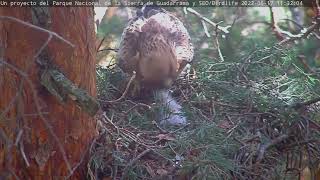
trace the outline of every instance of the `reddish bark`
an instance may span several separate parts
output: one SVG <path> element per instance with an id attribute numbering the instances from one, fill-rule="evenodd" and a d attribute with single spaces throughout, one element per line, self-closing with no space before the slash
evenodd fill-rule
<path id="1" fill-rule="evenodd" d="M 67 158 L 72 168 L 76 166 L 87 151 L 96 133 L 94 119 L 81 110 L 73 101 L 69 100 L 63 105 L 39 84 L 39 67 L 34 61 L 33 57 L 49 36 L 48 34 L 22 25 L 16 22 L 5 20 L 0 20 L 0 58 L 18 68 L 21 72 L 25 72 L 35 88 L 30 87 L 24 80 L 22 94 L 0 121 L 0 178 L 6 176 L 14 178 L 14 174 L 23 179 L 59 179 L 63 176 L 67 176 L 69 172 L 57 143 L 42 119 L 37 115 L 36 101 L 31 93 L 36 92 L 41 108 L 41 112 L 49 112 L 43 116 L 51 124 L 51 129 L 57 136 L 66 153 Z M 73 83 L 86 90 L 91 96 L 96 96 L 95 75 L 95 41 L 93 13 L 93 8 L 89 7 L 79 8 L 49 8 L 52 20 L 49 30 L 55 32 L 75 45 L 73 49 L 65 43 L 53 37 L 48 46 L 47 50 L 54 63 Z M 8 66 L 0 63 L 0 118 L 3 111 L 7 108 L 17 92 L 20 83 L 23 79 L 21 75 Z M 0 16 L 11 16 L 32 24 L 31 8 L 0 8 Z M 83 179 L 86 165 L 83 161 L 80 166 L 73 174 L 71 179 Z M 18 145 L 8 149 L 8 144 L 2 143 L 7 141 L 14 145 L 20 130 L 24 130 Z M 27 166 L 20 149 L 23 144 L 25 154 L 31 166 Z M 26 72 L 29 63 L 31 63 L 30 70 Z"/>

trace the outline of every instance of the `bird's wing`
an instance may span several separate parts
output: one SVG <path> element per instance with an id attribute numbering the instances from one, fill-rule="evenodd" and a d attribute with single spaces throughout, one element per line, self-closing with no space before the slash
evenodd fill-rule
<path id="1" fill-rule="evenodd" d="M 130 21 L 122 33 L 120 45 L 118 53 L 118 64 L 121 69 L 125 72 L 127 73 L 131 73 L 137 69 L 137 65 L 139 58 L 138 44 L 139 42 L 139 33 L 141 30 L 141 26 L 145 23 L 145 19 L 136 17 Z"/>
<path id="2" fill-rule="evenodd" d="M 139 33 L 147 32 L 152 34 L 152 32 L 159 33 L 163 35 L 173 43 L 173 48 L 177 61 L 179 68 L 179 72 L 183 69 L 186 64 L 191 62 L 193 58 L 194 53 L 192 44 L 188 32 L 180 20 L 170 13 L 163 10 L 158 11 L 152 9 L 147 12 L 137 17 L 130 21 L 123 33 L 119 50 L 118 57 L 118 61 L 119 65 L 125 72 L 130 73 L 137 69 L 137 65 L 139 60 Z"/>
<path id="3" fill-rule="evenodd" d="M 184 26 L 182 22 L 176 17 L 168 12 L 161 12 L 159 11 L 158 13 L 154 13 L 154 15 L 151 15 L 143 25 L 142 27 L 142 31 L 149 31 L 153 29 L 157 29 L 159 31 L 164 34 L 167 34 L 167 38 L 174 42 L 174 48 L 176 57 L 178 62 L 180 66 L 180 68 L 184 68 L 184 66 L 188 63 L 192 62 L 193 57 L 194 53 L 193 46 L 191 42 L 191 39 L 187 30 Z"/>

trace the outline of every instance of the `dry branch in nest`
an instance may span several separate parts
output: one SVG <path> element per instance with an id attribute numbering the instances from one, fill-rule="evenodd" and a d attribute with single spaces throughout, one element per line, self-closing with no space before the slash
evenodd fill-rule
<path id="1" fill-rule="evenodd" d="M 134 81 L 136 77 L 136 73 L 137 72 L 133 71 L 133 74 L 130 79 L 126 86 L 125 90 L 124 91 L 120 97 L 118 99 L 109 101 L 100 101 L 102 102 L 112 104 L 110 103 L 115 103 L 120 101 L 124 99 L 126 96 L 128 92 L 133 81 Z"/>
<path id="2" fill-rule="evenodd" d="M 160 150 L 166 147 L 165 142 L 174 141 L 174 137 L 173 132 L 167 132 L 163 133 L 160 131 L 146 131 L 137 129 L 133 127 L 117 125 L 120 122 L 114 122 L 113 117 L 109 118 L 106 113 L 102 113 L 97 119 L 100 127 L 101 135 L 95 143 L 91 151 L 91 158 L 92 158 L 88 164 L 88 169 L 91 179 L 97 179 L 100 173 L 100 178 L 107 177 L 111 177 L 114 179 L 124 179 L 128 178 L 129 172 L 137 165 L 148 166 L 150 172 L 157 171 L 152 169 L 157 167 L 146 165 L 151 162 L 171 168 L 174 163 L 158 152 Z M 102 159 L 106 159 L 107 161 L 95 165 L 95 162 L 99 162 Z M 116 161 L 121 157 L 121 162 Z M 105 153 L 112 151 L 116 153 Z M 154 173 L 151 173 L 150 176 Z"/>
<path id="3" fill-rule="evenodd" d="M 280 168 L 275 164 L 285 164 L 289 167 L 290 160 L 285 160 L 287 154 L 292 154 L 295 158 L 297 154 L 304 153 L 306 148 L 308 148 L 319 145 L 319 141 L 315 141 L 312 137 L 312 132 L 319 132 L 319 128 L 318 130 L 311 127 L 311 123 L 308 119 L 301 117 L 301 119 L 288 126 L 282 125 L 282 127 L 278 128 L 273 127 L 272 124 L 278 119 L 269 119 L 268 122 L 260 121 L 256 121 L 254 127 L 251 128 L 258 129 L 256 134 L 244 135 L 248 137 L 252 136 L 251 140 L 241 141 L 242 146 L 236 155 L 234 160 L 238 167 L 235 173 L 244 179 L 254 179 L 258 178 L 269 179 L 274 172 L 280 170 L 274 168 Z M 313 161 L 319 158 L 316 151 L 310 154 L 306 161 Z M 287 172 L 292 172 L 292 169 L 285 168 L 280 171 Z M 251 129 L 250 126 L 245 127 Z M 302 162 L 302 159 L 298 160 Z"/>

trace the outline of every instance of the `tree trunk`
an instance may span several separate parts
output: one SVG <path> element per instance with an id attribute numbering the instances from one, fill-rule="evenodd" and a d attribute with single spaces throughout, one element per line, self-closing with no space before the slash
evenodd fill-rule
<path id="1" fill-rule="evenodd" d="M 73 8 L 42 8 L 47 16 L 35 14 L 35 8 L 0 8 L 0 15 L 0 179 L 62 179 L 69 175 L 73 179 L 84 179 L 88 150 L 96 134 L 94 118 L 87 114 L 85 110 L 79 106 L 70 97 L 63 103 L 40 83 L 41 74 L 44 70 L 34 57 L 41 47 L 45 47 L 41 52 L 39 58 L 43 63 L 43 58 L 65 75 L 72 83 L 86 91 L 92 96 L 96 96 L 95 75 L 95 42 L 93 8 L 87 7 Z M 28 23 L 39 25 L 59 35 L 64 39 L 72 43 L 74 47 L 53 35 L 47 47 L 44 46 L 50 34 L 42 30 L 36 29 L 15 20 L 3 18 L 3 16 L 14 17 Z"/>

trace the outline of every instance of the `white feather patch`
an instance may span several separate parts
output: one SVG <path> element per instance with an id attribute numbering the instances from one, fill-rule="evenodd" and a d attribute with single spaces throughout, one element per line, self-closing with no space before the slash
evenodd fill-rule
<path id="1" fill-rule="evenodd" d="M 185 125 L 187 124 L 187 120 L 182 111 L 182 107 L 178 103 L 170 94 L 169 90 L 158 90 L 156 93 L 156 98 L 160 100 L 161 104 L 163 105 L 165 110 L 161 112 L 161 120 L 160 124 L 163 125 L 167 124 L 170 125 Z"/>

